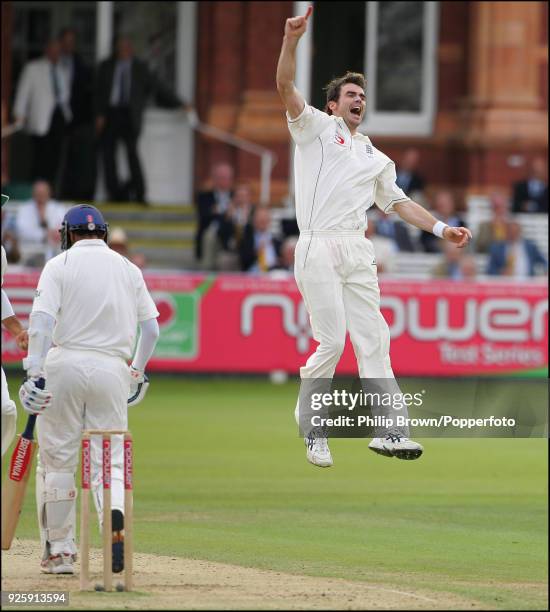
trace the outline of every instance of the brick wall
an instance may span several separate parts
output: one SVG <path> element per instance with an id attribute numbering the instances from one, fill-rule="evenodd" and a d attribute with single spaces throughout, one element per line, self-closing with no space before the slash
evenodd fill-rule
<path id="1" fill-rule="evenodd" d="M 453 2 L 440 2 L 440 30 L 439 34 L 437 113 L 433 135 L 426 138 L 373 137 L 377 146 L 398 161 L 405 147 L 414 145 L 422 152 L 421 170 L 433 188 L 449 185 L 459 194 L 470 192 L 486 192 L 496 187 L 507 187 L 524 176 L 528 162 L 534 156 L 547 154 L 546 118 L 547 96 L 547 2 Z M 277 95 L 274 80 L 285 18 L 292 15 L 293 2 L 200 2 L 199 7 L 198 102 L 201 113 L 208 121 L 276 150 L 279 160 L 274 173 L 274 201 L 286 195 L 289 164 L 289 140 Z M 217 143 L 202 141 L 197 146 L 196 185 L 206 182 L 209 165 L 219 159 L 227 159 L 236 165 L 239 179 L 249 181 L 257 188 L 259 161 Z M 504 78 L 512 70 L 521 81 L 523 68 L 516 63 L 535 62 L 536 86 L 528 94 L 536 97 L 536 109 L 523 109 L 516 123 L 512 99 L 502 101 L 502 88 L 494 87 L 494 79 Z M 479 87 L 485 87 L 490 99 L 479 102 Z M 523 166 L 511 165 L 510 158 L 523 160 Z"/>

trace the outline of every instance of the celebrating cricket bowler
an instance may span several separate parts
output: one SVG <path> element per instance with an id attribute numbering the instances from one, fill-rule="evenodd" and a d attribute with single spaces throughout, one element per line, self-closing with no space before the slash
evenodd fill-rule
<path id="1" fill-rule="evenodd" d="M 141 270 L 107 245 L 108 226 L 99 210 L 90 205 L 74 206 L 66 213 L 60 230 L 62 253 L 47 262 L 41 274 L 30 317 L 28 355 L 24 361 L 27 378 L 20 390 L 20 399 L 27 412 L 37 414 L 37 434 L 40 453 L 36 481 L 36 495 L 43 556 L 41 566 L 42 572 L 51 574 L 72 573 L 77 550 L 75 543 L 75 510 L 76 498 L 75 473 L 78 463 L 82 429 L 127 429 L 127 407 L 142 400 L 146 389 L 145 366 L 153 352 L 159 333 L 157 309 L 146 287 Z M 123 458 L 122 440 L 117 437 L 113 439 L 112 460 L 112 571 L 118 574 L 124 567 L 123 531 L 124 527 Z M 92 493 L 101 524 L 103 496 L 101 486 L 101 441 L 92 440 Z M 131 366 L 127 363 L 132 357 L 138 326 L 141 332 Z"/>
<path id="2" fill-rule="evenodd" d="M 389 328 L 380 311 L 380 297 L 373 244 L 365 237 L 368 209 L 374 204 L 386 213 L 396 213 L 406 222 L 464 248 L 471 238 L 470 230 L 462 227 L 450 227 L 436 219 L 420 205 L 410 200 L 396 184 L 396 173 L 393 161 L 373 146 L 369 138 L 357 131 L 364 117 L 366 105 L 365 78 L 362 74 L 349 72 L 327 85 L 327 102 L 324 112 L 309 105 L 294 85 L 296 49 L 300 38 L 305 33 L 312 6 L 305 15 L 287 19 L 277 71 L 277 88 L 287 110 L 288 128 L 296 145 L 295 160 L 295 201 L 300 236 L 295 253 L 295 277 L 309 314 L 314 338 L 320 344 L 300 372 L 303 383 L 304 379 L 331 379 L 344 348 L 347 331 L 351 337 L 361 379 L 394 379 L 389 356 Z M 409 438 L 408 428 L 402 428 L 373 439 L 368 447 L 382 455 L 414 460 L 422 454 L 423 447 Z M 315 465 L 328 468 L 333 462 L 326 435 L 313 430 L 305 438 L 308 460 Z"/>

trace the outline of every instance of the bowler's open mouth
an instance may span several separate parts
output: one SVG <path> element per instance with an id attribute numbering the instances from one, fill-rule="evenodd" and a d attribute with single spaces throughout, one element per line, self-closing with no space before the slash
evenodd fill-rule
<path id="1" fill-rule="evenodd" d="M 357 106 L 358 107 L 352 107 L 351 109 L 351 113 L 359 117 L 361 116 L 361 107 Z"/>

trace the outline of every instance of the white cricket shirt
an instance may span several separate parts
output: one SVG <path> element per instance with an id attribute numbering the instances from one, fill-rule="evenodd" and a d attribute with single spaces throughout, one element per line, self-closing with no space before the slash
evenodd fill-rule
<path id="1" fill-rule="evenodd" d="M 300 230 L 363 230 L 367 228 L 367 210 L 374 204 L 387 213 L 392 212 L 394 204 L 410 199 L 396 184 L 395 166 L 391 159 L 374 147 L 368 137 L 359 133 L 352 136 L 343 118 L 328 115 L 306 103 L 303 112 L 293 120 L 287 115 L 289 130 L 296 145 L 294 165 L 295 175 L 295 195 L 297 222 Z"/>
<path id="2" fill-rule="evenodd" d="M 158 317 L 159 313 L 148 291 L 139 268 L 108 247 L 102 239 L 85 239 L 77 242 L 70 248 L 47 262 L 40 277 L 32 312 L 44 312 L 57 319 L 53 334 L 53 343 L 64 348 L 78 350 L 94 350 L 121 357 L 127 360 L 131 358 L 137 335 L 138 322 Z"/>

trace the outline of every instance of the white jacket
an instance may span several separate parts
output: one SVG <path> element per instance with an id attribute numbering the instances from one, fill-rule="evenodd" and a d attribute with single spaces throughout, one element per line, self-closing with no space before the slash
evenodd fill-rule
<path id="1" fill-rule="evenodd" d="M 56 105 L 51 72 L 51 64 L 48 59 L 44 57 L 28 62 L 25 66 L 18 83 L 13 112 L 17 120 L 23 119 L 27 131 L 33 135 L 44 136 L 49 130 L 52 116 Z M 69 93 L 63 71 L 59 71 L 58 76 L 63 99 L 67 101 Z"/>

